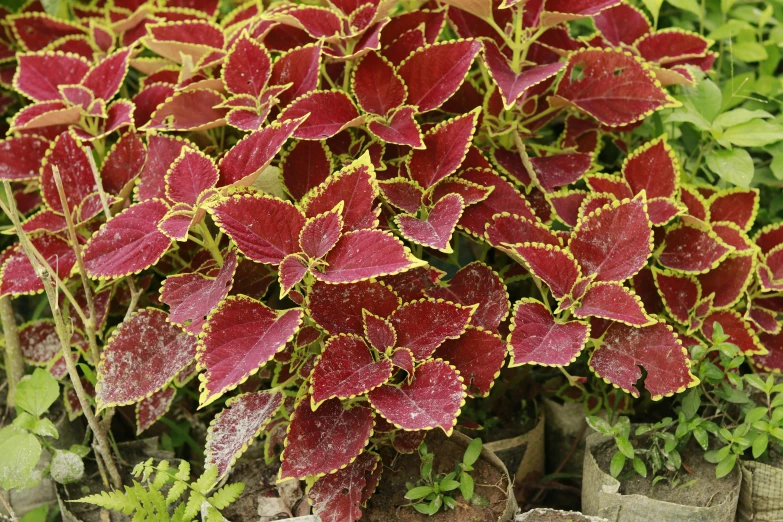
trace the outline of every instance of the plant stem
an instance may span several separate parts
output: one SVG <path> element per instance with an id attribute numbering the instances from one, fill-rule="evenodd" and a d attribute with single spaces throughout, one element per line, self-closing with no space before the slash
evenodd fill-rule
<path id="1" fill-rule="evenodd" d="M 6 509 L 8 512 L 10 517 L 13 522 L 18 522 L 18 518 L 9 502 L 1 492 L 0 494 L 0 501 Z"/>
<path id="2" fill-rule="evenodd" d="M 100 455 L 103 459 L 115 488 L 121 487 L 122 483 L 121 477 L 112 457 L 107 435 L 94 415 L 88 396 L 81 382 L 70 346 L 70 336 L 59 309 L 57 291 L 48 277 L 46 272 L 60 287 L 62 283 L 56 273 L 48 265 L 44 266 L 39 260 L 40 253 L 30 241 L 26 233 L 22 228 L 10 184 L 5 180 L 4 185 L 7 198 L 8 206 L 0 202 L 0 207 L 8 215 L 14 226 L 21 245 L 35 271 L 40 277 L 52 311 L 56 329 L 69 376 L 95 440 Z"/>
<path id="3" fill-rule="evenodd" d="M 24 375 L 24 363 L 20 343 L 16 321 L 10 296 L 7 295 L 0 298 L 0 319 L 2 323 L 5 341 L 5 365 L 8 385 L 7 406 L 11 408 L 15 406 L 15 396 L 16 388 L 18 383 Z"/>
<path id="4" fill-rule="evenodd" d="M 203 220 L 199 225 L 199 231 L 202 237 L 204 246 L 207 249 L 218 264 L 222 266 L 224 261 L 218 245 L 212 236 L 206 223 Z"/>

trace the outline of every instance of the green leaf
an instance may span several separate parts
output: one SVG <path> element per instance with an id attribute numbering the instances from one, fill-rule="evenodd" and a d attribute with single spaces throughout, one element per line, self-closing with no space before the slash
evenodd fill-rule
<path id="1" fill-rule="evenodd" d="M 693 389 L 687 394 L 685 396 L 682 402 L 682 410 L 687 420 L 689 420 L 694 417 L 697 413 L 701 403 L 700 393 L 698 389 Z"/>
<path id="2" fill-rule="evenodd" d="M 36 368 L 32 375 L 28 375 L 22 378 L 18 385 L 16 395 L 16 405 L 34 416 L 39 417 L 44 414 L 59 396 L 59 386 L 55 378 L 47 371 L 41 368 Z"/>
<path id="3" fill-rule="evenodd" d="M 218 473 L 217 465 L 210 465 L 193 485 L 194 489 L 204 495 L 213 487 L 217 479 Z"/>
<path id="4" fill-rule="evenodd" d="M 647 470 L 646 466 L 642 460 L 638 457 L 634 457 L 633 462 L 633 467 L 637 474 L 643 477 L 647 477 Z"/>
<path id="5" fill-rule="evenodd" d="M 591 428 L 603 435 L 609 436 L 613 435 L 614 432 L 610 424 L 605 420 L 599 417 L 595 416 L 587 416 L 586 421 Z"/>
<path id="6" fill-rule="evenodd" d="M 757 459 L 766 451 L 769 442 L 768 435 L 764 433 L 757 436 L 754 440 L 752 446 L 752 453 L 754 458 Z"/>
<path id="7" fill-rule="evenodd" d="M 631 443 L 626 437 L 619 436 L 614 439 L 618 448 L 623 455 L 630 459 L 634 459 L 634 449 Z"/>
<path id="8" fill-rule="evenodd" d="M 750 410 L 745 416 L 744 422 L 751 424 L 755 422 L 760 420 L 765 417 L 767 413 L 767 409 L 763 407 L 757 407 Z"/>
<path id="9" fill-rule="evenodd" d="M 722 139 L 740 147 L 759 147 L 771 144 L 783 140 L 783 128 L 780 124 L 758 119 L 757 119 L 731 127 L 724 132 Z"/>
<path id="10" fill-rule="evenodd" d="M 472 466 L 480 456 L 482 448 L 482 441 L 478 438 L 474 438 L 470 443 L 466 449 L 465 453 L 463 457 L 463 464 L 468 466 Z"/>
<path id="11" fill-rule="evenodd" d="M 757 42 L 746 41 L 733 43 L 731 50 L 732 53 L 735 58 L 743 62 L 749 63 L 762 61 L 766 59 L 768 55 L 765 47 Z"/>
<path id="12" fill-rule="evenodd" d="M 77 500 L 77 502 L 87 503 L 99 506 L 110 510 L 119 511 L 127 515 L 133 513 L 137 508 L 141 508 L 141 504 L 136 500 L 136 496 L 131 494 L 133 490 L 130 486 L 125 486 L 126 494 L 119 490 L 114 490 L 110 492 L 104 491 L 98 494 L 91 495 Z M 134 482 L 134 488 L 139 485 Z"/>
<path id="13" fill-rule="evenodd" d="M 446 492 L 455 490 L 455 489 L 459 488 L 461 483 L 455 480 L 452 479 L 448 480 L 443 480 L 440 484 L 440 491 Z"/>
<path id="14" fill-rule="evenodd" d="M 668 0 L 668 3 L 682 10 L 692 13 L 701 18 L 702 14 L 702 10 L 700 4 L 695 0 Z"/>
<path id="15" fill-rule="evenodd" d="M 642 0 L 642 2 L 648 10 L 652 16 L 654 22 L 653 26 L 657 26 L 658 19 L 661 7 L 663 3 L 663 0 Z"/>
<path id="16" fill-rule="evenodd" d="M 35 425 L 37 420 L 34 416 L 28 413 L 23 411 L 11 422 L 13 426 L 24 430 L 31 431 Z"/>
<path id="17" fill-rule="evenodd" d="M 610 465 L 610 472 L 611 476 L 616 478 L 622 470 L 625 464 L 626 458 L 624 454 L 618 451 L 615 454 L 611 460 Z"/>
<path id="18" fill-rule="evenodd" d="M 430 486 L 419 486 L 411 489 L 405 494 L 405 498 L 411 500 L 415 500 L 426 497 L 435 490 Z"/>
<path id="19" fill-rule="evenodd" d="M 465 500 L 469 500 L 473 497 L 474 489 L 474 482 L 472 477 L 466 473 L 463 473 L 460 477 L 460 491 Z"/>
<path id="20" fill-rule="evenodd" d="M 34 510 L 28 511 L 22 518 L 21 516 L 20 522 L 47 522 L 49 510 L 49 505 L 44 505 L 33 509 Z"/>
<path id="21" fill-rule="evenodd" d="M 754 172 L 754 168 L 753 161 L 749 153 L 743 149 L 735 149 L 731 150 L 717 149 L 709 152 L 706 157 L 706 163 L 711 170 L 724 180 L 734 185 L 744 188 L 749 188 Z"/>
<path id="22" fill-rule="evenodd" d="M 707 434 L 706 430 L 700 427 L 695 427 L 693 430 L 693 435 L 697 442 L 705 451 L 708 449 L 709 441 L 708 432 Z"/>
<path id="23" fill-rule="evenodd" d="M 446 508 L 451 509 L 455 509 L 457 506 L 456 500 L 449 496 L 443 496 L 443 501 Z"/>
<path id="24" fill-rule="evenodd" d="M 245 484 L 241 482 L 229 484 L 222 487 L 209 498 L 210 503 L 217 509 L 223 509 L 232 503 L 236 501 L 245 489 Z"/>
<path id="25" fill-rule="evenodd" d="M 69 451 L 63 450 L 56 450 L 51 462 L 50 473 L 51 477 L 57 482 L 63 484 L 69 484 L 81 480 L 84 475 L 84 464 L 80 456 Z"/>
<path id="26" fill-rule="evenodd" d="M 702 116 L 707 123 L 709 128 L 721 111 L 723 99 L 723 95 L 717 85 L 710 80 L 705 78 L 696 87 L 683 87 L 682 92 L 681 101 L 698 114 Z"/>
<path id="27" fill-rule="evenodd" d="M 745 123 L 755 119 L 759 119 L 774 118 L 771 114 L 763 110 L 750 110 L 742 108 L 737 108 L 721 114 L 715 119 L 715 123 L 724 128 L 731 127 Z"/>
<path id="28" fill-rule="evenodd" d="M 45 437 L 59 438 L 58 431 L 53 422 L 49 419 L 44 417 L 36 420 L 35 423 L 31 429 L 32 432 L 40 436 Z"/>
<path id="29" fill-rule="evenodd" d="M 774 177 L 778 180 L 783 181 L 783 153 L 779 153 L 774 155 L 770 164 L 770 168 Z"/>
<path id="30" fill-rule="evenodd" d="M 30 487 L 36 483 L 40 475 L 34 475 L 34 469 L 38 463 L 42 452 L 41 446 L 36 436 L 13 426 L 9 426 L 0 430 L 0 487 L 6 490 Z"/>
<path id="31" fill-rule="evenodd" d="M 432 504 L 414 504 L 413 507 L 419 512 L 426 515 L 433 515 L 437 512 L 437 508 L 434 508 Z"/>
<path id="32" fill-rule="evenodd" d="M 727 475 L 731 472 L 734 467 L 736 462 L 737 456 L 736 454 L 730 454 L 718 463 L 716 469 L 716 478 L 721 478 Z"/>

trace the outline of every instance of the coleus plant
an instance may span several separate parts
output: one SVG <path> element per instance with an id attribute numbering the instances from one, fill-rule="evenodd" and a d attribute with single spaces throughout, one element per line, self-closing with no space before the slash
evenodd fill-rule
<path id="1" fill-rule="evenodd" d="M 2 252 L 0 294 L 10 297 L 41 293 L 50 278 L 66 296 L 53 308 L 73 325 L 64 343 L 55 322 L 37 320 L 20 328 L 21 348 L 26 360 L 72 380 L 64 396 L 71 416 L 134 404 L 139 434 L 167 412 L 180 389 L 198 375 L 201 407 L 216 413 L 210 426 L 205 459 L 223 475 L 262 432 L 271 458 L 282 444 L 280 480 L 306 479 L 315 513 L 324 521 L 356 520 L 381 477 L 379 447 L 388 442 L 401 452 L 414 452 L 429 429 L 453 430 L 466 397 L 487 395 L 504 363 L 566 366 L 587 350 L 594 373 L 638 397 L 642 367 L 648 372 L 643 387 L 656 399 L 696 385 L 684 347 L 710 336 L 714 321 L 763 368 L 782 365 L 778 293 L 783 282 L 782 234 L 774 226 L 748 238 L 759 198 L 754 190 L 722 190 L 686 183 L 664 136 L 629 151 L 632 129 L 654 111 L 677 105 L 663 86 L 690 83 L 711 64 L 710 42 L 697 34 L 653 29 L 641 11 L 615 0 L 448 1 L 393 15 L 389 1 L 331 2 L 320 5 L 242 3 L 222 17 L 217 0 L 150 2 L 119 0 L 96 6 L 70 5 L 70 19 L 54 18 L 35 0 L 4 19 L 0 41 L 0 83 L 19 94 L 0 160 L 0 173 L 22 218 L 15 230 L 21 241 Z M 603 173 L 598 154 L 606 143 L 628 154 L 619 174 Z M 588 38 L 572 38 L 568 23 L 593 17 L 596 33 Z M 508 293 L 519 280 L 532 280 L 542 299 L 516 293 L 513 308 Z M 85 363 L 78 374 L 63 357 L 62 344 L 74 346 Z M 466 264 L 459 245 L 483 254 Z"/>

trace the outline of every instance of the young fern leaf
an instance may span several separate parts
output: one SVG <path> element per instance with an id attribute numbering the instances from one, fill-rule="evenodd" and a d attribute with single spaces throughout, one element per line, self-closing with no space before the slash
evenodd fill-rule
<path id="1" fill-rule="evenodd" d="M 209 499 L 210 504 L 219 510 L 224 508 L 236 501 L 245 489 L 245 483 L 235 483 L 233 484 L 229 484 L 224 486 L 214 493 Z"/>

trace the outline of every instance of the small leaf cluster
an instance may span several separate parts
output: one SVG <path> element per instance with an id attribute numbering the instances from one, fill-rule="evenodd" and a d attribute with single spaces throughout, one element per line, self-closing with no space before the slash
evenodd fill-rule
<path id="1" fill-rule="evenodd" d="M 417 483 L 407 483 L 406 499 L 413 501 L 411 505 L 418 512 L 427 515 L 434 515 L 442 509 L 447 510 L 457 509 L 459 504 L 454 495 L 458 490 L 465 501 L 477 505 L 486 504 L 485 500 L 475 493 L 475 482 L 470 472 L 474 471 L 473 465 L 480 456 L 482 449 L 482 439 L 475 438 L 467 446 L 461 462 L 455 463 L 454 471 L 444 474 L 433 475 L 433 466 L 435 454 L 429 451 L 425 442 L 421 444 L 418 451 L 421 458 L 420 479 Z"/>
<path id="2" fill-rule="evenodd" d="M 189 522 L 198 519 L 207 522 L 221 522 L 225 520 L 220 511 L 238 499 L 245 487 L 244 483 L 227 484 L 213 492 L 218 476 L 217 468 L 213 466 L 206 469 L 202 475 L 192 482 L 190 464 L 186 461 L 181 461 L 175 469 L 165 460 L 155 463 L 154 459 L 150 458 L 133 469 L 134 480 L 132 486 L 124 486 L 125 492 L 117 490 L 87 496 L 77 501 L 91 504 L 133 516 L 133 521 L 166 522 Z"/>

